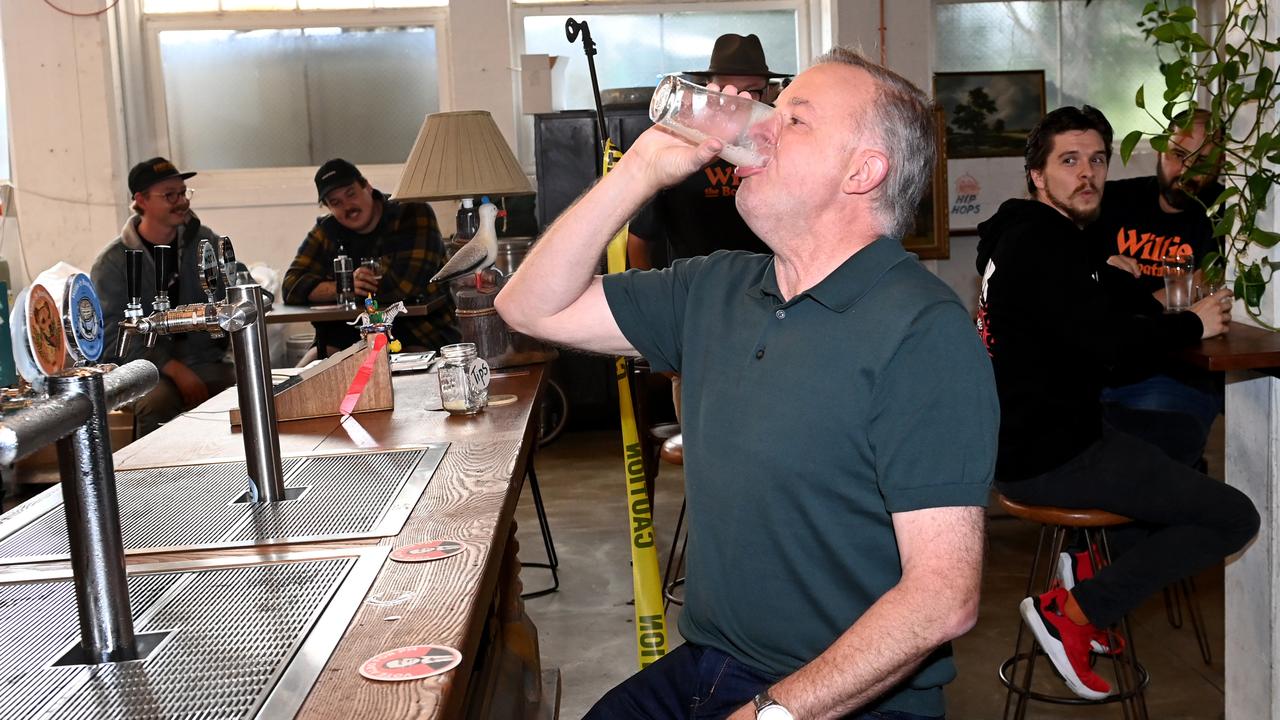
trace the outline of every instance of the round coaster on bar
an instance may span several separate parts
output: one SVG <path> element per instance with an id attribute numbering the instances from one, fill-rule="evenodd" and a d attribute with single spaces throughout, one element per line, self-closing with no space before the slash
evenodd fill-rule
<path id="1" fill-rule="evenodd" d="M 465 547 L 459 542 L 447 540 L 435 540 L 401 547 L 393 550 L 390 556 L 392 560 L 400 562 L 424 562 L 442 559 L 461 553 Z"/>
<path id="2" fill-rule="evenodd" d="M 371 680 L 391 682 L 420 679 L 438 675 L 453 669 L 461 662 L 462 656 L 458 650 L 445 646 L 431 645 L 419 645 L 400 648 L 382 653 L 364 662 L 359 669 L 361 675 Z"/>
<path id="3" fill-rule="evenodd" d="M 104 329 L 103 315 L 100 302 L 91 279 L 83 273 L 76 273 L 69 277 L 65 286 L 65 295 L 63 305 L 63 328 L 68 339 L 67 346 L 76 362 L 96 362 L 102 354 Z"/>
<path id="4" fill-rule="evenodd" d="M 491 395 L 488 400 L 488 406 L 503 406 L 515 403 L 518 398 L 513 394 L 499 394 L 495 395 Z"/>

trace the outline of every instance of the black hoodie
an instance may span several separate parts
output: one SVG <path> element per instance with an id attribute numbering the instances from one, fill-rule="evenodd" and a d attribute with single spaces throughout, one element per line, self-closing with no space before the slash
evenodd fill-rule
<path id="1" fill-rule="evenodd" d="M 1136 363 L 1198 341 L 1204 329 L 1198 316 L 1190 312 L 1163 314 L 1161 305 L 1127 273 L 1099 262 L 1086 234 L 1052 206 L 1033 200 L 1008 200 L 990 220 L 980 223 L 977 268 L 983 279 L 978 308 L 978 327 L 993 363 L 1002 413 L 996 481 L 1018 481 L 1050 471 L 1078 454 L 1100 437 L 1102 422 L 1101 391 L 1107 378 L 1123 363 Z"/>

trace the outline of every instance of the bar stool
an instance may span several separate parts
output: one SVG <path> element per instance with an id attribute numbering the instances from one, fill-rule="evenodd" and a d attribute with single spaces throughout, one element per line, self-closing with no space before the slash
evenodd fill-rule
<path id="1" fill-rule="evenodd" d="M 1163 591 L 1166 613 L 1169 624 L 1176 629 L 1181 629 L 1183 625 L 1183 606 L 1185 605 L 1203 662 L 1207 665 L 1212 666 L 1212 653 L 1194 578 L 1189 577 L 1181 580 L 1174 586 L 1166 587 Z"/>
<path id="2" fill-rule="evenodd" d="M 535 470 L 533 453 L 529 455 L 526 474 L 535 505 L 535 510 L 548 562 L 529 562 L 521 561 L 522 567 L 542 568 L 550 571 L 552 582 L 551 586 L 543 589 L 522 593 L 521 598 L 528 599 L 540 597 L 557 591 L 559 586 L 558 573 L 558 557 L 556 552 L 546 511 Z"/>
<path id="3" fill-rule="evenodd" d="M 1037 659 L 1045 654 L 1020 617 L 1013 656 L 1004 661 L 998 669 L 998 677 L 1007 690 L 1003 718 L 1025 718 L 1028 700 L 1064 705 L 1084 706 L 1120 703 L 1126 720 L 1146 720 L 1148 716 L 1144 694 L 1150 676 L 1139 661 L 1126 615 L 1119 621 L 1118 630 L 1107 629 L 1108 645 L 1122 649 L 1112 656 L 1115 678 L 1114 692 L 1105 698 L 1095 701 L 1070 694 L 1054 695 L 1031 689 Z M 1025 596 L 1035 596 L 1052 588 L 1056 581 L 1056 562 L 1066 543 L 1068 531 L 1078 529 L 1084 533 L 1086 545 L 1093 554 L 1094 567 L 1101 568 L 1111 561 L 1106 529 L 1131 522 L 1128 518 L 1100 510 L 1082 510 L 1025 505 L 998 494 L 996 503 L 1012 516 L 1041 525 L 1039 540 L 1028 577 Z M 1041 572 L 1042 560 L 1047 569 L 1041 591 L 1036 589 L 1036 578 Z M 1029 647 L 1023 651 L 1023 636 L 1030 639 Z M 1026 667 L 1021 678 L 1017 678 L 1019 665 Z"/>
<path id="4" fill-rule="evenodd" d="M 662 583 L 664 602 L 664 610 L 669 608 L 670 604 L 683 605 L 683 600 L 674 594 L 675 589 L 684 584 L 685 578 L 680 573 L 683 567 L 687 545 L 687 532 L 682 536 L 683 525 L 687 506 L 687 500 L 682 500 L 682 504 L 672 538 L 672 543 L 667 560 Z M 675 465 L 683 465 L 683 435 L 678 433 L 663 442 L 659 455 L 663 461 Z"/>

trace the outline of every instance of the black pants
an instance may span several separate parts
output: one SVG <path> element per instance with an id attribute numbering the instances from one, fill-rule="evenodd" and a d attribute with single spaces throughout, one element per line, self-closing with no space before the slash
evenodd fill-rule
<path id="1" fill-rule="evenodd" d="M 1257 533 L 1260 519 L 1251 501 L 1236 489 L 1204 475 L 1170 457 L 1155 446 L 1105 425 L 1102 437 L 1070 461 L 1043 475 L 1017 482 L 997 482 L 998 489 L 1009 498 L 1029 504 L 1079 509 L 1101 509 L 1134 519 L 1134 524 L 1107 532 L 1124 549 L 1091 580 L 1078 583 L 1073 593 L 1089 620 L 1098 628 L 1112 625 L 1154 593 L 1176 581 L 1202 571 L 1244 547 Z"/>

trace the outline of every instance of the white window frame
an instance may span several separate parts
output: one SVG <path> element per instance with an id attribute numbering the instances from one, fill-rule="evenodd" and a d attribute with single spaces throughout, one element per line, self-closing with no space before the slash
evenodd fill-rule
<path id="1" fill-rule="evenodd" d="M 632 0 L 512 0 L 511 7 L 513 43 L 517 49 L 517 55 L 525 53 L 524 19 L 531 16 L 571 14 L 575 12 L 592 15 L 617 14 L 654 14 L 692 12 L 740 12 L 782 10 L 794 10 L 797 14 L 797 38 L 798 70 L 804 69 L 816 54 L 813 48 L 824 47 L 828 44 L 824 37 L 829 31 L 823 27 L 824 7 L 830 4 L 830 0 L 704 0 L 700 2 L 636 2 Z"/>
<path id="2" fill-rule="evenodd" d="M 804 70 L 818 53 L 813 48 L 828 48 L 831 44 L 831 29 L 834 24 L 831 8 L 835 6 L 832 0 L 705 0 L 701 2 L 661 1 L 637 2 L 633 0 L 511 0 L 512 41 L 517 58 L 527 52 L 524 25 L 525 18 L 535 16 L 575 14 L 597 15 L 616 14 L 650 14 L 692 12 L 736 12 L 790 10 L 796 11 L 797 43 L 797 71 Z M 523 112 L 522 99 L 517 87 L 516 98 L 517 128 L 517 150 L 523 169 L 531 176 L 536 174 L 531 122 Z"/>
<path id="3" fill-rule="evenodd" d="M 159 38 L 160 32 L 176 30 L 215 30 L 302 29 L 316 27 L 370 27 L 401 26 L 434 27 L 436 36 L 439 104 L 440 112 L 452 109 L 452 70 L 450 62 L 450 38 L 447 7 L 433 7 L 339 10 L 263 11 L 200 13 L 151 14 L 142 16 L 142 35 L 146 80 L 150 88 L 150 111 L 157 143 L 165 156 L 173 157 Z M 297 192 L 304 201 L 314 203 L 314 190 L 311 181 L 315 168 L 294 166 L 232 169 L 201 171 L 202 206 L 209 200 L 235 203 L 236 188 L 260 188 L 267 184 L 284 189 L 291 198 Z M 381 164 L 361 164 L 361 169 L 370 179 L 398 177 L 403 163 Z M 406 157 L 411 149 L 405 146 Z"/>

